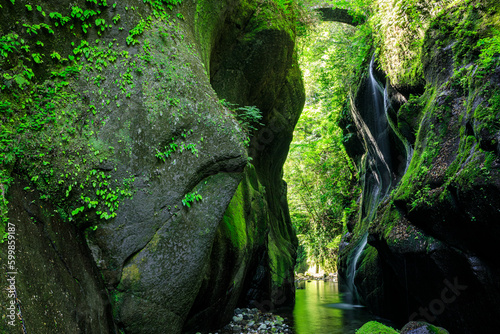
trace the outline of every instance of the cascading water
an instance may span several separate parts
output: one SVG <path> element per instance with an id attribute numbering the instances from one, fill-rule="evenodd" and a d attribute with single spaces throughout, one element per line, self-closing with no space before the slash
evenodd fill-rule
<path id="1" fill-rule="evenodd" d="M 387 86 L 386 86 L 384 90 L 384 108 L 386 113 L 386 117 L 388 121 L 391 128 L 404 145 L 406 154 L 405 168 L 402 174 L 400 175 L 404 175 L 406 172 L 410 163 L 411 159 L 413 155 L 413 148 L 409 142 L 401 133 L 396 125 L 394 124 L 389 116 L 388 111 L 392 108 L 391 103 L 389 98 Z"/>
<path id="2" fill-rule="evenodd" d="M 329 289 L 328 282 L 314 281 L 308 283 L 304 282 L 304 289 L 297 290 L 297 302 L 294 314 L 296 321 L 295 329 L 298 334 L 309 333 L 316 333 L 325 334 L 354 332 L 354 328 L 360 328 L 352 324 L 364 323 L 368 320 L 375 320 L 384 322 L 384 319 L 375 318 L 362 307 L 363 302 L 361 297 L 365 292 L 365 285 L 356 286 L 357 279 L 364 277 L 360 273 L 364 271 L 359 267 L 364 257 L 363 252 L 368 243 L 368 226 L 374 220 L 378 206 L 407 168 L 412 154 L 411 146 L 392 124 L 389 114 L 391 106 L 388 92 L 384 85 L 377 81 L 374 71 L 374 58 L 372 58 L 369 70 L 369 75 L 357 96 L 356 103 L 351 99 L 352 113 L 358 132 L 363 139 L 365 153 L 360 164 L 362 178 L 361 181 L 363 189 L 362 193 L 360 219 L 357 223 L 355 230 L 358 234 L 352 237 L 351 245 L 342 256 L 342 262 L 339 274 L 340 282 L 338 287 L 342 292 L 341 297 L 336 290 L 337 298 L 332 298 L 330 303 L 325 291 Z M 406 162 L 403 156 L 393 159 L 391 155 L 402 149 L 403 144 L 406 151 Z M 310 311 L 310 307 L 316 307 L 320 302 L 322 307 Z M 403 143 L 393 143 L 399 139 Z M 342 317 L 341 321 L 337 321 L 338 317 Z"/>
<path id="3" fill-rule="evenodd" d="M 345 302 L 348 304 L 355 304 L 359 300 L 359 296 L 356 287 L 354 283 L 354 279 L 356 274 L 357 264 L 359 258 L 367 243 L 368 233 L 365 233 L 356 246 L 352 252 L 352 256 L 349 260 L 348 263 L 347 282 L 347 292 L 344 296 Z"/>
<path id="4" fill-rule="evenodd" d="M 374 57 L 372 57 L 369 69 L 369 76 L 362 96 L 363 104 L 358 108 L 351 100 L 352 112 L 357 127 L 364 140 L 365 152 L 362 161 L 364 171 L 362 181 L 363 190 L 362 194 L 360 219 L 358 223 L 366 227 L 375 218 L 376 210 L 382 199 L 387 196 L 396 178 L 397 173 L 393 169 L 391 158 L 391 152 L 390 131 L 394 132 L 404 145 L 407 153 L 405 171 L 408 166 L 413 151 L 409 143 L 399 132 L 390 119 L 388 111 L 391 106 L 387 91 L 382 84 L 378 82 L 374 74 Z M 349 291 L 346 302 L 355 303 L 359 302 L 355 281 L 356 273 L 359 259 L 367 243 L 368 232 L 365 232 L 358 240 L 350 252 L 347 259 L 346 284 Z"/>

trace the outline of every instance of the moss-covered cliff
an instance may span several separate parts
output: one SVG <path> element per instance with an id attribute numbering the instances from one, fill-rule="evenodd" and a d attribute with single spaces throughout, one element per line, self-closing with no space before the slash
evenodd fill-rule
<path id="1" fill-rule="evenodd" d="M 234 0 L 185 2 L 177 1 L 76 1 L 31 3 L 17 0 L 0 2 L 1 94 L 1 147 L 2 232 L 9 222 L 16 227 L 16 307 L 21 308 L 23 324 L 39 333 L 91 332 L 171 333 L 217 326 L 227 319 L 237 302 L 279 305 L 293 302 L 293 272 L 295 240 L 289 221 L 281 172 L 293 128 L 303 104 L 303 88 L 294 56 L 293 8 L 270 1 L 255 3 Z M 256 105 L 263 114 L 262 125 L 250 136 L 224 100 L 244 106 Z M 8 261 L 8 234 L 0 248 L 3 267 Z M 6 309 L 12 299 L 2 288 L 2 314 L 8 314 Z M 3 332 L 14 329 L 6 322 L 1 322 Z M 282 303 L 281 291 L 286 291 L 286 303 Z M 14 331 L 22 331 L 19 319 Z M 7 277 L 2 276 L 1 284 L 7 286 Z M 251 156 L 255 167 L 247 166 Z"/>
<path id="2" fill-rule="evenodd" d="M 491 331 L 498 327 L 499 265 L 491 247 L 498 242 L 498 213 L 500 200 L 499 147 L 500 126 L 498 97 L 500 90 L 499 6 L 496 1 L 442 2 L 442 8 L 436 8 L 434 3 L 423 1 L 413 6 L 405 6 L 404 1 L 392 4 L 381 2 L 376 9 L 380 21 L 383 13 L 393 13 L 392 18 L 382 22 L 376 40 L 381 65 L 394 87 L 387 90 L 396 110 L 389 114 L 397 128 L 415 150 L 401 180 L 378 207 L 376 218 L 366 226 L 359 224 L 352 230 L 356 236 L 368 231 L 368 247 L 360 258 L 356 281 L 364 301 L 376 312 L 396 319 L 401 323 L 419 319 L 443 326 L 452 332 L 471 333 Z M 400 149 L 392 158 L 406 155 Z M 348 258 L 349 248 L 344 249 L 344 262 Z"/>

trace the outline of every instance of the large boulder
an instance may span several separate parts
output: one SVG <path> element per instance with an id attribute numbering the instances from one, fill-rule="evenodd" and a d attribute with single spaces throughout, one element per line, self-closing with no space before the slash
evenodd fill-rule
<path id="1" fill-rule="evenodd" d="M 115 325 L 127 333 L 178 333 L 185 328 L 219 326 L 237 303 L 276 303 L 278 289 L 286 290 L 288 303 L 293 301 L 293 270 L 296 242 L 286 207 L 286 187 L 280 177 L 294 125 L 303 104 L 303 88 L 294 54 L 294 30 L 283 9 L 273 2 L 254 4 L 234 0 L 205 2 L 147 1 L 126 0 L 112 5 L 105 1 L 39 2 L 36 6 L 22 0 L 2 5 L 2 57 L 0 61 L 3 70 L 2 107 L 2 200 L 9 199 L 8 219 L 19 222 L 30 204 L 51 209 L 34 214 L 40 225 L 26 224 L 26 236 L 48 229 L 50 219 L 58 222 L 60 231 L 41 241 L 34 252 L 55 249 L 37 262 L 19 261 L 19 273 L 42 269 L 52 260 L 60 266 L 71 260 L 80 269 L 73 274 L 86 280 L 79 285 L 61 284 L 55 298 L 50 289 L 57 281 L 54 275 L 19 275 L 18 300 L 26 299 L 33 287 L 41 287 L 39 305 L 49 305 L 49 311 L 27 307 L 23 313 L 27 327 L 38 328 L 40 333 L 68 333 L 77 328 L 90 333 L 114 332 Z M 223 99 L 244 106 L 257 105 L 263 113 L 262 127 L 250 137 Z M 80 316 L 65 316 L 65 327 L 60 326 L 57 311 L 73 300 Z M 56 256 L 76 242 L 80 247 L 60 257 Z M 29 202 L 23 196 L 34 188 L 38 197 Z M 256 167 L 247 167 L 249 150 Z M 226 75 L 233 69 L 244 69 L 236 76 Z M 1 247 L 2 259 L 7 253 L 6 242 Z M 2 207 L 2 217 L 7 217 L 7 207 Z"/>
<path id="2" fill-rule="evenodd" d="M 1 259 L 5 269 L 0 278 L 3 287 L 0 297 L 3 315 L 0 325 L 0 333 L 24 333 L 34 332 L 43 334 L 58 333 L 114 333 L 116 329 L 109 297 L 99 271 L 93 260 L 82 232 L 55 214 L 57 208 L 49 203 L 40 201 L 40 193 L 28 187 L 28 183 L 18 179 L 12 183 L 9 192 L 9 220 L 7 229 L 13 237 L 1 244 Z M 12 249 L 13 254 L 7 253 Z"/>

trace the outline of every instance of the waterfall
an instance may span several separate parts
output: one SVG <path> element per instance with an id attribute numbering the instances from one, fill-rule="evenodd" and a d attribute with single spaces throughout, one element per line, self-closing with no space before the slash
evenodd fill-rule
<path id="1" fill-rule="evenodd" d="M 364 88 L 361 102 L 359 108 L 351 99 L 352 113 L 356 126 L 364 141 L 365 153 L 362 159 L 362 187 L 361 211 L 359 224 L 364 227 L 365 232 L 358 240 L 348 256 L 347 263 L 346 283 L 349 290 L 348 302 L 355 303 L 360 301 L 355 284 L 355 279 L 358 267 L 358 261 L 367 243 L 368 234 L 367 229 L 375 217 L 377 208 L 383 198 L 387 196 L 396 179 L 397 172 L 393 168 L 391 154 L 390 131 L 394 132 L 404 145 L 406 152 L 406 159 L 405 172 L 408 167 L 413 151 L 410 144 L 401 134 L 391 120 L 388 114 L 391 106 L 386 87 L 379 82 L 374 75 L 375 57 L 373 56 L 370 63 L 368 79 Z"/>
<path id="2" fill-rule="evenodd" d="M 392 169 L 391 155 L 389 139 L 389 133 L 391 126 L 387 113 L 387 109 L 390 105 L 386 96 L 385 89 L 376 79 L 373 72 L 374 64 L 374 57 L 372 57 L 369 69 L 369 79 L 363 95 L 364 104 L 362 109 L 358 109 L 351 100 L 353 118 L 360 134 L 362 135 L 366 152 L 363 158 L 364 170 L 362 206 L 361 221 L 370 222 L 374 217 L 376 209 L 381 199 L 387 195 L 395 177 L 395 173 Z"/>
<path id="3" fill-rule="evenodd" d="M 356 287 L 354 283 L 354 279 L 356 275 L 357 263 L 359 258 L 367 243 L 368 233 L 365 233 L 358 243 L 354 248 L 350 255 L 350 259 L 348 261 L 347 284 L 348 293 L 345 296 L 345 302 L 349 304 L 354 304 L 359 300 L 359 296 Z"/>
<path id="4" fill-rule="evenodd" d="M 398 128 L 396 124 L 394 124 L 388 114 L 388 111 L 392 108 L 388 94 L 388 88 L 387 90 L 388 85 L 385 86 L 384 93 L 384 108 L 386 113 L 386 117 L 388 121 L 391 128 L 404 145 L 406 154 L 405 169 L 402 175 L 405 174 L 409 166 L 411 159 L 413 155 L 413 148 L 409 142 L 401 133 Z"/>

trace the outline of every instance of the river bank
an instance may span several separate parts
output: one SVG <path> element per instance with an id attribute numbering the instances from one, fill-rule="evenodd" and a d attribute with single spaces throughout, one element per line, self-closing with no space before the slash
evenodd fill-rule
<path id="1" fill-rule="evenodd" d="M 262 312 L 258 309 L 254 308 L 237 308 L 234 313 L 233 320 L 222 329 L 207 334 L 233 334 L 237 333 L 244 334 L 261 334 L 265 333 L 288 334 L 293 334 L 292 326 L 288 318 L 279 316 L 275 314 Z"/>

